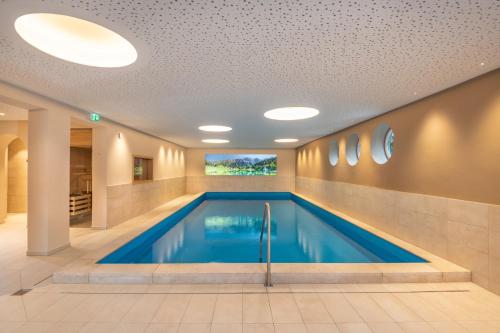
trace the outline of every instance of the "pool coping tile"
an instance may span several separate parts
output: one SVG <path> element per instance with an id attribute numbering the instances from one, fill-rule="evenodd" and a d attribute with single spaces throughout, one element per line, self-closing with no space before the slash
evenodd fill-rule
<path id="1" fill-rule="evenodd" d="M 204 194 L 186 195 L 171 201 L 164 205 L 121 224 L 109 231 L 116 230 L 116 236 L 112 241 L 108 241 L 97 247 L 53 274 L 53 283 L 121 283 L 125 284 L 200 283 L 263 283 L 265 276 L 265 264 L 253 263 L 204 263 L 182 264 L 95 264 L 97 260 L 112 252 L 157 223 Z M 468 282 L 472 279 L 470 271 L 395 237 L 342 213 L 325 206 L 303 195 L 292 192 L 293 194 L 378 236 L 429 261 L 425 263 L 272 263 L 272 275 L 274 283 L 381 283 L 442 282 Z"/>

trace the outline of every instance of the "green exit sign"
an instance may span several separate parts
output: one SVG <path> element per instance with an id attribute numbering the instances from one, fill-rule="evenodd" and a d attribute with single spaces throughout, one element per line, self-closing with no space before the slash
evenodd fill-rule
<path id="1" fill-rule="evenodd" d="M 96 122 L 100 121 L 101 116 L 99 114 L 95 113 L 91 113 L 90 116 L 90 120 L 94 122 Z"/>

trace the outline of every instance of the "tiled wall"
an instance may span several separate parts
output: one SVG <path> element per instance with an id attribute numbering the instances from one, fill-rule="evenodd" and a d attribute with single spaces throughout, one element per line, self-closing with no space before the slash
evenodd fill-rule
<path id="1" fill-rule="evenodd" d="M 305 195 L 330 207 L 369 224 L 471 270 L 474 282 L 500 295 L 500 206 L 411 193 L 401 192 L 353 184 L 302 177 L 296 177 L 296 192 Z"/>
<path id="2" fill-rule="evenodd" d="M 110 186 L 107 187 L 107 227 L 109 228 L 146 212 L 165 203 L 170 200 L 182 195 L 186 194 L 186 181 L 185 177 L 172 178 L 138 183 Z"/>
<path id="3" fill-rule="evenodd" d="M 295 187 L 295 178 L 293 174 L 292 176 L 186 176 L 186 187 L 187 193 L 195 193 L 209 191 L 242 191 L 246 192 L 253 191 L 294 191 Z"/>

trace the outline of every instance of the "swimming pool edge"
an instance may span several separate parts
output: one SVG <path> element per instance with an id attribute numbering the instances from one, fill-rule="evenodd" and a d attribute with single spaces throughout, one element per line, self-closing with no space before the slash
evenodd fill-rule
<path id="1" fill-rule="evenodd" d="M 167 217 L 205 195 L 204 192 L 191 195 L 181 205 L 149 218 L 149 227 L 136 228 L 124 237 L 107 244 L 92 253 L 88 253 L 53 274 L 53 283 L 130 283 L 134 284 L 165 283 L 264 283 L 264 264 L 207 263 L 203 264 L 96 264 L 97 260 L 111 253 Z M 422 249 L 377 229 L 365 223 L 323 205 L 299 193 L 289 192 L 383 239 L 427 260 L 427 263 L 364 263 L 354 264 L 332 263 L 306 263 L 294 264 L 272 263 L 273 278 L 276 283 L 372 283 L 395 282 L 467 282 L 471 280 L 471 272 Z"/>

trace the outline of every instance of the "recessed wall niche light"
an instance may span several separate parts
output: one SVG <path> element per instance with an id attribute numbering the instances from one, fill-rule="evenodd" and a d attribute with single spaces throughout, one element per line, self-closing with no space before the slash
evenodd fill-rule
<path id="1" fill-rule="evenodd" d="M 291 138 L 283 138 L 281 139 L 275 139 L 274 142 L 281 143 L 288 143 L 297 142 L 298 140 L 299 139 Z"/>
<path id="2" fill-rule="evenodd" d="M 222 139 L 203 139 L 202 142 L 207 143 L 213 143 L 217 144 L 228 143 L 229 141 L 230 140 Z"/>
<path id="3" fill-rule="evenodd" d="M 137 51 L 131 43 L 118 34 L 98 24 L 70 16 L 47 13 L 33 13 L 18 17 L 15 22 L 15 29 L 21 38 L 34 47 L 41 51 L 60 59 L 79 64 L 96 67 L 121 67 L 129 65 L 135 62 L 137 58 Z"/>
<path id="4" fill-rule="evenodd" d="M 285 107 L 281 108 L 278 108 L 270 110 L 264 113 L 264 117 L 275 120 L 298 120 L 311 118 L 317 116 L 320 112 L 316 109 L 308 107 Z"/>
<path id="5" fill-rule="evenodd" d="M 232 128 L 228 126 L 216 125 L 205 125 L 197 127 L 199 130 L 209 132 L 227 132 L 232 130 Z"/>

